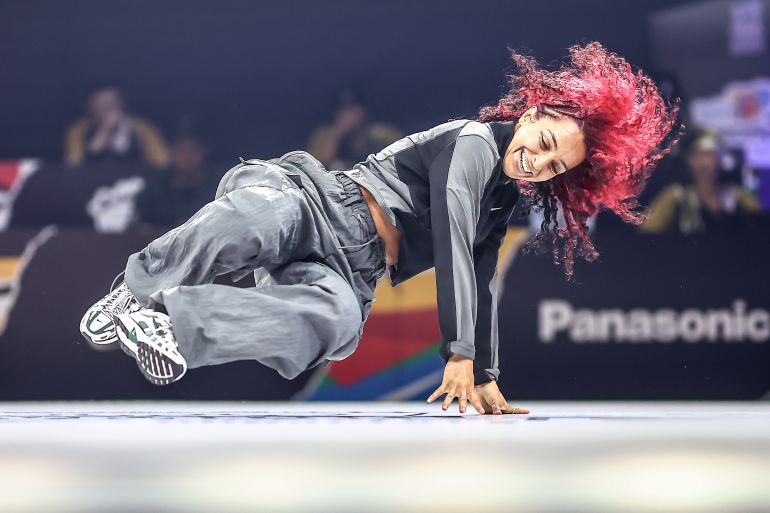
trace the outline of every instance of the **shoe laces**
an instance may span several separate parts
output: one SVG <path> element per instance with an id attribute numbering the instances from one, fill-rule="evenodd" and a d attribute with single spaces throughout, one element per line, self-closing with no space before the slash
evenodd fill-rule
<path id="1" fill-rule="evenodd" d="M 103 308 L 109 310 L 112 314 L 120 313 L 138 311 L 141 307 L 125 283 L 123 283 L 108 296 L 104 300 Z"/>

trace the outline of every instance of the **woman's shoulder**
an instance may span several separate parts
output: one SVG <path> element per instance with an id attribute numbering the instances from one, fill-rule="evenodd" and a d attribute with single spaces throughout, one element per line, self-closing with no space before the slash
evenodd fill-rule
<path id="1" fill-rule="evenodd" d="M 461 118 L 450 120 L 436 125 L 424 131 L 413 133 L 393 143 L 382 150 L 376 156 L 376 160 L 382 160 L 406 149 L 414 147 L 431 148 L 427 153 L 433 155 L 456 145 L 461 141 L 463 146 L 472 149 L 487 149 L 491 152 L 496 152 L 493 133 L 489 125 L 470 119 Z"/>
<path id="2" fill-rule="evenodd" d="M 460 133 L 464 134 L 475 133 L 481 134 L 492 133 L 488 123 L 481 122 L 470 118 L 454 118 L 435 126 L 433 129 L 450 130 L 455 130 L 460 129 Z"/>
<path id="3" fill-rule="evenodd" d="M 463 141 L 463 146 L 467 146 L 478 151 L 489 151 L 499 158 L 497 144 L 493 130 L 488 123 L 481 122 L 469 119 L 463 119 L 464 123 L 457 134 L 457 139 Z"/>
<path id="4" fill-rule="evenodd" d="M 473 135 L 478 136 L 494 145 L 494 135 L 492 129 L 488 123 L 481 122 L 474 120 L 467 120 L 467 123 L 463 127 L 459 135 L 464 136 Z"/>

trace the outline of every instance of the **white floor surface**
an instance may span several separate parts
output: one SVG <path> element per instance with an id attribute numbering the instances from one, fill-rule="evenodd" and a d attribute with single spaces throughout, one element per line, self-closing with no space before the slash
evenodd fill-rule
<path id="1" fill-rule="evenodd" d="M 442 412 L 439 404 L 400 403 L 0 403 L 0 512 L 203 512 L 220 513 L 248 511 L 293 512 L 583 512 L 770 512 L 770 403 L 521 403 L 532 411 L 529 415 L 481 416 L 474 413 Z"/>

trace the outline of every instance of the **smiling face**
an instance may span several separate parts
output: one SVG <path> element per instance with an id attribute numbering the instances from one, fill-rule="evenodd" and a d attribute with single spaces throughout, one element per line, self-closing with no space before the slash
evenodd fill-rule
<path id="1" fill-rule="evenodd" d="M 551 116 L 536 112 L 536 107 L 531 107 L 521 116 L 515 132 L 503 158 L 503 172 L 511 178 L 533 182 L 540 182 L 548 180 L 577 166 L 584 161 L 587 155 L 587 149 L 583 133 L 577 121 L 573 117 L 559 115 Z"/>

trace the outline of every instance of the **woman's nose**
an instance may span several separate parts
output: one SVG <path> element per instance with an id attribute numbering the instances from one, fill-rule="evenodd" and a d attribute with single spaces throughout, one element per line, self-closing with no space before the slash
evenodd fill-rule
<path id="1" fill-rule="evenodd" d="M 532 161 L 533 166 L 538 172 L 542 171 L 546 169 L 553 157 L 549 154 L 537 154 L 533 156 Z"/>

